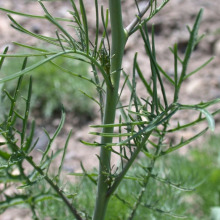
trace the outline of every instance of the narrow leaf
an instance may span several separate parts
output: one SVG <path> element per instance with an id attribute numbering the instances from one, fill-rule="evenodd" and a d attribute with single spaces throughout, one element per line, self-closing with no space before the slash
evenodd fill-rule
<path id="1" fill-rule="evenodd" d="M 91 125 L 89 126 L 93 128 L 97 128 L 112 127 L 116 127 L 129 126 L 140 125 L 149 124 L 149 122 L 147 121 L 134 121 L 136 122 L 131 122 L 116 124 L 109 124 L 95 125 Z"/>
<path id="2" fill-rule="evenodd" d="M 83 24 L 85 36 L 86 49 L 86 53 L 89 54 L 89 41 L 88 30 L 88 26 L 86 13 L 84 5 L 83 0 L 79 0 L 80 5 L 80 9 L 82 17 Z"/>
<path id="3" fill-rule="evenodd" d="M 0 8 L 0 10 L 8 13 L 17 15 L 22 16 L 33 18 L 41 19 L 45 19 L 45 16 L 41 16 L 29 14 L 19 12 L 3 8 Z M 67 21 L 72 22 L 72 21 L 71 19 L 63 18 L 55 17 L 54 19 L 62 21 Z"/>
<path id="4" fill-rule="evenodd" d="M 191 138 L 187 139 L 186 141 L 182 141 L 178 144 L 169 148 L 168 150 L 161 152 L 162 153 L 158 156 L 162 156 L 172 152 L 188 144 L 204 134 L 208 129 L 207 127 L 206 129 L 202 130 L 202 131 Z"/>
<path id="5" fill-rule="evenodd" d="M 214 132 L 215 128 L 215 122 L 213 117 L 212 114 L 211 114 L 205 109 L 200 108 L 198 109 L 203 115 L 204 113 L 205 118 L 206 117 L 210 130 Z"/>
<path id="6" fill-rule="evenodd" d="M 0 157 L 5 160 L 9 160 L 11 156 L 12 155 L 4 151 L 0 150 Z M 4 142 L 3 144 L 5 144 Z M 1 143 L 0 145 L 1 147 Z"/>
<path id="7" fill-rule="evenodd" d="M 0 62 L 0 70 L 1 70 L 5 57 L 1 57 Z M 9 47 L 6 47 L 3 52 L 3 54 L 7 54 Z"/>
<path id="8" fill-rule="evenodd" d="M 72 129 L 69 133 L 67 138 L 65 144 L 62 157 L 58 172 L 57 176 L 58 176 L 59 179 L 61 173 L 64 161 L 67 150 L 68 145 L 70 137 L 71 137 L 72 131 Z"/>
<path id="9" fill-rule="evenodd" d="M 197 68 L 193 71 L 188 74 L 184 77 L 184 80 L 196 73 L 202 69 L 211 62 L 214 58 L 215 57 L 212 57 L 203 64 L 201 66 Z"/>

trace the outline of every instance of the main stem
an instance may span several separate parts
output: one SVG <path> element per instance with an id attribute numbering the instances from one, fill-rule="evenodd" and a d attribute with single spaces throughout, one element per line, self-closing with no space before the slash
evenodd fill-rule
<path id="1" fill-rule="evenodd" d="M 121 4 L 121 0 L 109 0 L 109 6 L 111 26 L 112 39 L 111 48 L 111 65 L 110 70 L 111 76 L 112 88 L 108 87 L 107 88 L 106 96 L 104 117 L 103 124 L 113 124 L 115 120 L 115 115 L 118 97 L 118 90 L 120 78 L 121 67 L 124 50 L 125 43 L 126 41 L 126 37 L 123 26 L 122 19 Z M 98 188 L 97 192 L 96 203 L 93 218 L 93 220 L 104 220 L 107 207 L 109 199 L 107 192 L 109 188 L 108 181 L 108 175 L 105 174 L 110 174 L 111 170 L 111 166 L 110 162 L 111 158 L 111 151 L 108 150 L 102 147 L 100 153 L 99 173 L 98 180 Z M 112 137 L 102 137 L 101 143 L 105 145 L 107 143 L 112 143 Z M 103 128 L 103 133 L 113 133 L 113 128 Z"/>

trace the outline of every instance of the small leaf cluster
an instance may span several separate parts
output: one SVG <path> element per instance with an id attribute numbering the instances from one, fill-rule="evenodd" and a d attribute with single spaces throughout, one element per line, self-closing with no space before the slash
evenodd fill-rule
<path id="1" fill-rule="evenodd" d="M 55 153 L 50 151 L 53 143 L 55 139 L 60 132 L 63 126 L 65 118 L 65 113 L 63 112 L 59 125 L 52 136 L 45 130 L 44 131 L 48 138 L 48 142 L 42 155 L 40 162 L 36 162 L 32 154 L 40 138 L 34 139 L 35 127 L 35 121 L 29 127 L 29 118 L 32 87 L 32 80 L 30 77 L 29 87 L 27 97 L 23 97 L 22 96 L 25 108 L 23 112 L 17 109 L 16 103 L 20 95 L 20 88 L 22 80 L 21 76 L 18 81 L 16 89 L 13 95 L 10 95 L 6 90 L 4 91 L 10 101 L 10 108 L 4 120 L 0 125 L 0 133 L 3 139 L 0 143 L 1 147 L 0 153 L 1 163 L 0 167 L 1 171 L 0 176 L 0 182 L 2 182 L 0 208 L 1 212 L 10 207 L 23 204 L 29 207 L 32 212 L 33 219 L 38 219 L 36 211 L 36 205 L 46 200 L 54 200 L 62 201 L 62 197 L 66 202 L 67 206 L 71 207 L 73 213 L 77 216 L 77 212 L 67 199 L 69 195 L 64 189 L 60 181 L 60 176 L 62 169 L 63 163 L 71 133 L 70 131 L 63 149 L 55 151 Z M 51 163 L 63 150 L 62 159 L 57 174 L 54 176 L 50 176 L 49 171 Z M 32 187 L 45 180 L 51 188 L 44 188 L 39 191 L 33 192 Z M 15 191 L 8 194 L 7 190 L 13 185 L 17 186 Z M 24 69 L 27 61 L 25 58 L 22 69 Z M 28 168 L 26 163 L 30 164 Z"/>
<path id="2" fill-rule="evenodd" d="M 51 63 L 48 63 L 36 69 L 32 72 L 33 86 L 31 109 L 39 112 L 42 117 L 48 118 L 52 116 L 59 111 L 62 105 L 64 106 L 67 112 L 72 112 L 79 117 L 84 117 L 93 118 L 93 107 L 92 103 L 89 99 L 85 99 L 85 96 L 79 91 L 83 90 L 87 93 L 91 95 L 95 93 L 94 87 L 89 83 L 85 81 L 75 77 L 71 77 L 67 74 L 63 74 L 61 70 Z M 72 60 L 66 59 L 61 57 L 55 60 L 56 64 L 67 69 L 73 69 L 78 72 L 82 72 L 82 76 L 88 76 L 88 65 L 77 61 L 72 62 Z M 11 73 L 20 68 L 20 64 L 24 58 L 12 58 L 5 63 L 4 64 L 1 71 L 3 73 Z M 12 93 L 16 85 L 16 81 L 11 81 L 4 84 L 2 89 L 6 89 L 10 93 Z M 20 92 L 28 90 L 29 77 L 24 77 L 22 81 Z M 41 60 L 39 57 L 33 57 L 28 59 L 28 66 L 30 66 L 37 62 Z M 21 109 L 22 109 L 22 106 L 17 106 Z M 6 106 L 6 103 L 3 105 Z"/>

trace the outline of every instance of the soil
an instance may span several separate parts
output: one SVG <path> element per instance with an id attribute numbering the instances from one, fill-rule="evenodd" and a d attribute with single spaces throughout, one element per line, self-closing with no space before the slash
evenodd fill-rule
<path id="1" fill-rule="evenodd" d="M 149 29 L 154 23 L 156 37 L 155 38 L 158 62 L 170 76 L 174 73 L 173 66 L 173 56 L 169 49 L 174 43 L 178 43 L 178 51 L 181 57 L 186 48 L 189 35 L 187 30 L 186 25 L 192 26 L 196 16 L 200 8 L 204 8 L 204 12 L 199 34 L 206 34 L 204 38 L 197 46 L 190 63 L 189 69 L 194 70 L 214 55 L 215 59 L 206 67 L 186 81 L 181 91 L 180 100 L 181 103 L 194 104 L 220 97 L 220 6 L 217 0 L 199 0 L 195 1 L 189 0 L 171 0 L 162 11 L 157 14 L 148 24 Z M 98 165 L 98 161 L 96 156 L 98 149 L 82 145 L 78 140 L 95 141 L 94 137 L 88 134 L 90 129 L 87 124 L 99 124 L 100 122 L 98 117 L 91 121 L 79 125 L 73 114 L 68 114 L 64 129 L 54 144 L 54 148 L 63 147 L 69 130 L 73 128 L 73 134 L 70 140 L 69 148 L 64 165 L 65 172 L 78 172 L 81 170 L 80 165 L 81 160 L 86 168 L 89 169 Z M 36 45 L 38 40 L 17 32 L 17 31 L 10 27 L 10 22 L 5 12 L 0 11 L 0 51 L 3 51 L 6 46 L 9 45 L 10 53 L 13 53 L 16 49 L 12 42 L 14 41 L 31 45 Z M 125 53 L 125 58 L 123 62 L 123 68 L 128 74 L 132 74 L 132 65 L 134 53 L 138 51 L 138 62 L 144 73 L 146 78 L 150 78 L 150 71 L 143 47 L 141 41 L 140 33 L 134 33 L 127 43 Z M 30 13 L 37 15 L 44 14 L 42 9 L 37 2 L 25 0 L 9 0 L 5 1 L 0 1 L 0 7 L 21 12 Z M 16 20 L 30 30 L 43 35 L 54 36 L 56 28 L 50 25 L 43 20 L 31 19 L 21 16 L 13 15 Z M 43 1 L 53 16 L 72 18 L 66 11 L 72 10 L 68 0 L 62 1 Z M 42 118 L 37 118 L 38 130 L 37 128 L 38 136 L 42 137 L 38 148 L 43 148 L 47 140 L 43 135 L 42 131 L 42 127 L 46 127 L 52 134 L 59 121 L 56 117 L 46 123 Z M 132 20 L 137 12 L 135 8 L 135 0 L 122 0 L 123 15 L 125 27 Z M 95 9 L 91 0 L 84 0 L 87 12 L 89 29 L 91 36 L 94 36 L 95 31 Z M 9 210 L 0 216 L 0 220 L 27 220 L 32 218 L 25 212 L 13 213 Z M 181 123 L 187 123 L 198 115 L 193 112 L 181 112 L 175 116 L 174 121 L 181 116 Z M 174 137 L 169 137 L 176 139 L 181 136 L 190 137 L 197 131 L 202 129 L 204 124 L 195 129 L 191 129 L 183 133 L 179 133 Z M 145 98 L 144 88 L 141 83 L 137 80 L 138 86 L 138 92 Z M 172 89 L 167 81 L 165 85 L 170 99 L 173 97 Z M 215 133 L 218 134 L 220 130 L 219 116 L 216 116 L 216 129 Z M 129 98 L 124 95 L 122 100 L 126 101 Z M 106 2 L 103 1 L 104 8 L 107 8 Z M 219 105 L 212 110 L 219 108 Z M 35 154 L 38 154 L 36 150 Z"/>

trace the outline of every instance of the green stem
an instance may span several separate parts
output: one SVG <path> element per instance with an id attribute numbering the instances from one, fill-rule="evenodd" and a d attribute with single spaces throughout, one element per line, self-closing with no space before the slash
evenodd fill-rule
<path id="1" fill-rule="evenodd" d="M 44 176 L 44 178 L 47 182 L 55 191 L 67 206 L 72 213 L 75 217 L 78 220 L 83 220 L 83 219 L 80 215 L 78 211 L 76 209 L 69 201 L 60 189 L 58 185 L 57 185 L 46 175 L 44 173 L 40 167 L 39 167 L 33 162 L 31 157 L 25 155 L 25 159 L 27 160 L 29 164 L 31 164 L 34 168 L 40 175 Z"/>
<path id="2" fill-rule="evenodd" d="M 122 23 L 121 0 L 109 0 L 109 5 L 111 25 L 112 34 L 111 55 L 111 65 L 110 69 L 111 79 L 113 87 L 107 87 L 105 107 L 104 117 L 103 124 L 113 124 L 115 119 L 115 115 L 117 102 L 118 98 L 118 89 L 119 85 L 121 68 L 122 60 L 126 38 Z M 110 174 L 111 170 L 111 166 L 110 162 L 111 156 L 111 152 L 103 147 L 102 149 L 101 147 L 99 168 L 98 187 L 95 209 L 94 211 L 93 220 L 104 220 L 109 198 L 107 194 L 109 187 L 108 181 L 108 176 L 106 173 Z M 102 137 L 101 142 L 103 144 L 112 143 L 112 137 Z M 102 133 L 113 133 L 113 128 L 109 127 L 104 127 Z"/>
<path id="3" fill-rule="evenodd" d="M 128 220 L 132 220 L 135 216 L 137 210 L 141 202 L 144 195 L 146 189 L 149 183 L 149 181 L 151 177 L 152 173 L 154 169 L 154 167 L 156 160 L 160 154 L 161 153 L 163 141 L 166 133 L 167 129 L 168 122 L 166 122 L 164 126 L 163 132 L 162 133 L 159 139 L 159 141 L 157 145 L 158 146 L 153 159 L 151 161 L 151 165 L 149 167 L 149 171 L 148 175 L 147 175 L 142 187 L 139 193 L 136 201 L 129 216 Z"/>
<path id="4" fill-rule="evenodd" d="M 141 143 L 136 149 L 132 155 L 128 162 L 120 174 L 116 177 L 114 182 L 110 189 L 108 190 L 108 194 L 109 196 L 113 194 L 117 188 L 120 183 L 123 179 L 129 169 L 134 162 L 140 152 L 143 148 L 152 132 L 153 131 L 149 131 L 143 139 Z"/>

